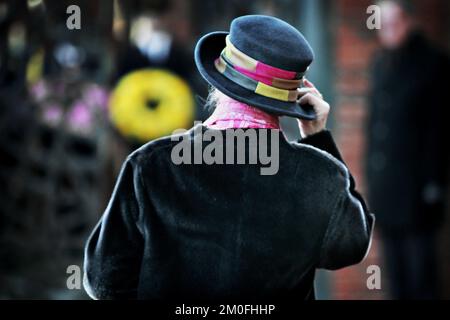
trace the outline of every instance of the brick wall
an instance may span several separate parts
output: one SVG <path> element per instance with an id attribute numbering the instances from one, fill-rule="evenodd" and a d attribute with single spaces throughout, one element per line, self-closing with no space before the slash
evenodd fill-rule
<path id="1" fill-rule="evenodd" d="M 366 192 L 364 177 L 365 122 L 367 114 L 366 96 L 368 88 L 368 68 L 372 55 L 378 46 L 375 31 L 366 29 L 366 8 L 376 1 L 358 0 L 339 0 L 335 2 L 335 23 L 334 30 L 335 34 L 336 98 L 336 104 L 333 111 L 335 116 L 337 142 L 342 152 L 344 158 L 354 176 L 360 190 L 364 193 Z M 382 276 L 382 290 L 369 290 L 366 286 L 367 275 L 366 270 L 367 266 L 374 264 L 379 265 L 383 276 L 385 276 L 381 249 L 377 234 L 375 235 L 370 253 L 366 260 L 358 266 L 346 268 L 331 275 L 332 284 L 332 299 L 379 299 L 388 298 L 387 290 L 389 284 L 386 278 Z M 448 41 L 448 28 L 448 0 L 432 0 L 430 1 L 417 1 L 419 18 L 423 23 L 424 29 L 432 39 L 446 46 Z M 450 266 L 448 250 L 443 249 L 440 262 L 442 271 Z M 448 232 L 443 232 L 442 238 L 444 243 L 450 244 Z"/>

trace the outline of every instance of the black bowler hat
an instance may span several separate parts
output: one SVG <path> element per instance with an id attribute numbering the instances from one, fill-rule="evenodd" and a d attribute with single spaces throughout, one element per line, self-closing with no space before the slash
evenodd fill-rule
<path id="1" fill-rule="evenodd" d="M 298 104 L 297 88 L 301 87 L 304 74 L 314 59 L 314 55 L 311 47 L 301 33 L 291 25 L 277 18 L 260 15 L 248 15 L 239 17 L 233 20 L 230 27 L 230 32 L 212 32 L 202 37 L 198 42 L 195 49 L 195 60 L 198 70 L 207 82 L 225 94 L 239 101 L 259 108 L 272 114 L 283 115 L 310 120 L 317 118 L 311 106 Z"/>

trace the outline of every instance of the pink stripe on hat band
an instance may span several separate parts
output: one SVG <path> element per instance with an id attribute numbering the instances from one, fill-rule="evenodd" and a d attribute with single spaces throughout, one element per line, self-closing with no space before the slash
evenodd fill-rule
<path id="1" fill-rule="evenodd" d="M 275 77 L 288 80 L 294 80 L 297 74 L 296 72 L 288 71 L 277 68 L 263 63 L 259 61 L 258 61 L 256 65 L 256 70 L 255 70 L 257 74 L 266 75 L 266 76 Z"/>

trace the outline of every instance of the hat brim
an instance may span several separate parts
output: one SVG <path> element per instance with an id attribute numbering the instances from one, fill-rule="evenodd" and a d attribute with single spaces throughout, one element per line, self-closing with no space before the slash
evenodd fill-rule
<path id="1" fill-rule="evenodd" d="M 233 82 L 220 73 L 215 67 L 214 62 L 220 55 L 226 44 L 225 39 L 229 32 L 212 32 L 202 37 L 198 42 L 195 49 L 195 62 L 198 69 L 203 78 L 211 85 L 231 98 L 249 105 L 257 107 L 267 112 L 281 116 L 288 116 L 308 120 L 316 120 L 316 114 L 313 108 L 308 105 L 301 105 L 297 102 L 287 102 L 274 99 L 263 96 L 242 87 Z"/>

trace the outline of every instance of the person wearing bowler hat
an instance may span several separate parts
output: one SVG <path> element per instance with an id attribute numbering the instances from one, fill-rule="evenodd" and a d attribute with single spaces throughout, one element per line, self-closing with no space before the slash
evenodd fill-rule
<path id="1" fill-rule="evenodd" d="M 207 103 L 215 108 L 210 119 L 181 134 L 152 141 L 132 153 L 124 163 L 109 203 L 101 219 L 88 240 L 85 251 L 84 286 L 90 297 L 98 299 L 145 299 L 169 301 L 223 301 L 229 299 L 314 299 L 314 275 L 318 268 L 334 270 L 358 263 L 364 258 L 370 246 L 374 217 L 369 211 L 340 155 L 326 124 L 330 107 L 314 85 L 305 78 L 305 74 L 314 57 L 311 47 L 299 31 L 282 20 L 270 16 L 250 15 L 236 18 L 232 21 L 229 32 L 213 32 L 202 37 L 195 47 L 195 61 L 200 74 L 212 87 Z M 298 118 L 302 137 L 300 141 L 289 143 L 283 134 L 277 135 L 277 148 L 270 146 L 279 158 L 279 170 L 273 175 L 261 175 L 259 163 L 214 164 L 174 163 L 170 155 L 181 137 L 195 143 L 201 134 L 208 132 L 225 136 L 232 131 L 281 132 L 278 117 L 283 115 Z M 246 152 L 251 152 L 253 146 L 245 144 Z"/>

